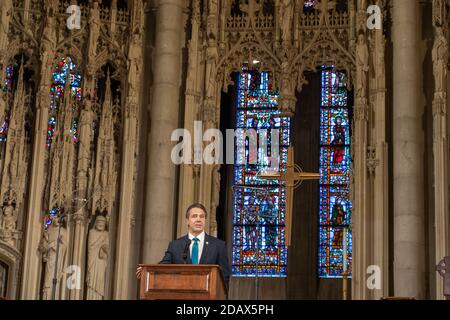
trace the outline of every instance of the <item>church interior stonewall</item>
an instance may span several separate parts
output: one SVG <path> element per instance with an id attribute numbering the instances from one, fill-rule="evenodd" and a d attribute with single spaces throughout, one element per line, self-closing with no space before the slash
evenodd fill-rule
<path id="1" fill-rule="evenodd" d="M 395 299 L 450 300 L 450 191 L 449 178 L 450 96 L 449 55 L 450 0 L 0 0 L 0 300 L 136 300 L 152 294 L 152 287 L 182 290 L 181 283 L 199 287 L 198 280 L 170 284 L 171 270 L 188 270 L 199 277 L 206 268 L 212 272 L 206 279 L 222 284 L 229 300 L 382 300 Z"/>

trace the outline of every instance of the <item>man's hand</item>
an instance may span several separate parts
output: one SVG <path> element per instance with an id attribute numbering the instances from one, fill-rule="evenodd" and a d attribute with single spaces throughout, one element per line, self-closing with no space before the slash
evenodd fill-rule
<path id="1" fill-rule="evenodd" d="M 138 279 L 140 279 L 142 275 L 142 268 L 143 267 L 139 266 L 136 271 L 137 280 Z"/>

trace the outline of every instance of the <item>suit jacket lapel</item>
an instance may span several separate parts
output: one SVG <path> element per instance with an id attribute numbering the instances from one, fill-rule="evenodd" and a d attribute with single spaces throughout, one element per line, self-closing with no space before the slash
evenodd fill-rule
<path id="1" fill-rule="evenodd" d="M 205 234 L 204 244 L 201 257 L 199 263 L 201 264 L 205 264 L 205 261 L 207 256 L 207 252 L 210 245 L 209 242 L 209 235 Z"/>

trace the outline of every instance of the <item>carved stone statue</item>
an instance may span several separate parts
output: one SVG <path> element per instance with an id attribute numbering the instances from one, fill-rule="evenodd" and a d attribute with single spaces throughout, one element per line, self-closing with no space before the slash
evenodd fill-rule
<path id="1" fill-rule="evenodd" d="M 291 73 L 289 69 L 289 62 L 286 60 L 284 60 L 281 65 L 280 94 L 281 92 L 280 99 L 280 106 L 283 111 L 290 113 L 295 110 L 295 104 L 294 107 L 291 103 L 293 94 L 292 84 Z"/>
<path id="2" fill-rule="evenodd" d="M 106 273 L 108 261 L 109 249 L 109 235 L 106 229 L 106 218 L 103 216 L 97 216 L 94 228 L 89 232 L 88 249 L 88 266 L 86 279 L 87 285 L 87 300 L 103 300 L 105 296 Z"/>
<path id="3" fill-rule="evenodd" d="M 435 40 L 432 51 L 433 69 L 435 80 L 435 92 L 444 92 L 446 87 L 446 79 L 448 64 L 448 56 L 449 48 L 447 40 L 445 36 L 441 27 L 437 27 Z"/>
<path id="4" fill-rule="evenodd" d="M 43 287 L 43 299 L 47 300 L 51 299 L 52 289 L 52 282 L 55 270 L 56 267 L 56 277 L 57 281 L 56 292 L 56 297 L 59 297 L 61 292 L 60 288 L 64 288 L 64 284 L 62 281 L 64 270 L 66 263 L 67 236 L 67 232 L 64 226 L 59 227 L 59 222 L 55 219 L 53 224 L 44 233 L 38 248 L 42 254 L 43 260 L 45 263 Z M 58 262 L 56 266 L 56 254 L 58 235 L 58 229 L 60 228 Z"/>
<path id="5" fill-rule="evenodd" d="M 365 90 L 367 83 L 367 74 L 369 70 L 369 64 L 368 66 L 369 57 L 369 53 L 366 41 L 363 34 L 359 34 L 358 38 L 358 42 L 356 46 L 356 72 L 357 72 L 356 94 L 358 98 L 364 98 L 366 95 Z"/>
<path id="6" fill-rule="evenodd" d="M 6 48 L 7 41 L 9 29 L 9 23 L 12 17 L 12 0 L 2 0 L 0 3 L 0 52 Z"/>
<path id="7" fill-rule="evenodd" d="M 41 70 L 42 68 L 41 74 L 45 74 L 44 70 L 51 67 L 51 63 L 53 58 L 52 56 L 56 46 L 57 39 L 56 32 L 55 17 L 52 15 L 47 15 L 44 27 L 41 44 L 40 50 L 41 58 Z"/>
<path id="8" fill-rule="evenodd" d="M 95 0 L 92 5 L 92 7 L 90 11 L 88 22 L 89 26 L 89 48 L 88 46 L 89 60 L 90 62 L 95 60 L 96 54 L 96 48 L 98 40 L 100 33 L 100 10 L 99 5 L 97 0 Z"/>
<path id="9" fill-rule="evenodd" d="M 261 10 L 261 6 L 262 7 L 260 2 L 256 0 L 249 0 L 247 5 L 242 2 L 241 1 L 239 5 L 241 11 L 246 13 L 249 17 L 249 18 L 253 18 L 256 17 L 256 13 L 257 13 Z"/>
<path id="10" fill-rule="evenodd" d="M 132 44 L 130 47 L 128 57 L 128 82 L 129 90 L 128 95 L 131 96 L 137 95 L 136 90 L 138 84 L 141 71 L 140 69 L 142 52 L 141 43 L 141 36 L 137 33 L 132 34 Z"/>
<path id="11" fill-rule="evenodd" d="M 144 8 L 144 4 L 145 0 L 142 0 L 138 1 L 134 1 L 134 5 L 135 7 L 133 11 L 133 27 L 132 32 L 135 33 L 142 35 L 142 32 L 144 20 L 144 13 L 145 9 Z"/>
<path id="12" fill-rule="evenodd" d="M 281 34 L 283 42 L 292 40 L 291 39 L 292 25 L 294 14 L 294 9 L 293 0 L 281 0 L 280 3 L 279 17 L 280 21 Z"/>
<path id="13" fill-rule="evenodd" d="M 209 0 L 209 12 L 207 12 L 211 15 L 212 14 L 217 15 L 218 13 L 218 0 Z"/>
<path id="14" fill-rule="evenodd" d="M 328 11 L 337 9 L 336 8 L 336 4 L 337 5 L 336 1 L 332 0 L 322 0 L 322 1 L 315 3 L 317 4 L 313 7 L 316 9 L 322 12 L 322 14 L 323 14 Z"/>
<path id="15" fill-rule="evenodd" d="M 208 40 L 208 46 L 206 50 L 206 56 L 207 60 L 205 80 L 206 82 L 206 97 L 208 98 L 215 97 L 215 91 L 217 83 L 216 82 L 216 72 L 218 55 L 217 48 L 214 44 L 212 40 Z"/>
<path id="16" fill-rule="evenodd" d="M 16 229 L 16 225 L 18 214 L 17 208 L 15 208 L 10 200 L 2 209 L 2 213 L 1 228 L 5 230 L 14 230 Z"/>
<path id="17" fill-rule="evenodd" d="M 109 167 L 110 162 L 108 154 L 105 152 L 102 154 L 103 156 L 101 167 L 100 182 L 100 186 L 104 189 L 106 189 L 109 185 L 108 183 Z"/>

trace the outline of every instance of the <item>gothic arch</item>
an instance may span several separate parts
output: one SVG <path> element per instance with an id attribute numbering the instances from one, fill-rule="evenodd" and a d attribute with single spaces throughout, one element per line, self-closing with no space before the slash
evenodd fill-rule
<path id="1" fill-rule="evenodd" d="M 8 274 L 7 293 L 6 297 L 10 299 L 15 299 L 16 295 L 17 286 L 19 282 L 19 270 L 22 258 L 20 252 L 5 243 L 0 240 L 0 261 L 4 262 L 8 267 Z"/>
<path id="2" fill-rule="evenodd" d="M 108 64 L 111 64 L 120 75 L 125 75 L 126 73 L 126 58 L 122 55 L 120 51 L 119 52 L 113 48 L 112 52 L 107 50 L 105 50 L 99 53 L 96 58 L 96 63 L 94 67 L 95 73 L 99 73 L 101 69 Z M 114 57 L 118 57 L 120 59 L 114 59 Z"/>
<path id="3" fill-rule="evenodd" d="M 64 43 L 60 43 L 57 47 L 54 62 L 58 61 L 64 58 L 65 57 L 69 57 L 71 58 L 73 63 L 76 65 L 78 70 L 81 70 L 83 65 L 83 54 L 81 50 L 76 46 L 72 46 L 68 47 L 67 46 L 63 46 Z"/>
<path id="4" fill-rule="evenodd" d="M 228 74 L 232 72 L 241 70 L 245 60 L 253 58 L 259 60 L 258 68 L 262 70 L 268 70 L 275 71 L 280 65 L 280 61 L 271 51 L 260 43 L 253 40 L 243 43 L 241 41 L 234 45 L 230 51 L 224 56 L 220 60 L 218 64 L 218 75 Z"/>
<path id="5" fill-rule="evenodd" d="M 301 91 L 302 87 L 306 82 L 303 73 L 306 71 L 317 71 L 317 67 L 324 65 L 333 66 L 341 70 L 345 70 L 349 80 L 349 84 L 353 82 L 353 75 L 355 71 L 355 67 L 354 58 L 347 53 L 341 46 L 337 46 L 335 41 L 331 41 L 328 39 L 319 39 L 312 44 L 311 44 L 302 52 L 295 57 L 290 67 L 291 70 L 294 70 L 297 87 L 297 91 Z"/>

